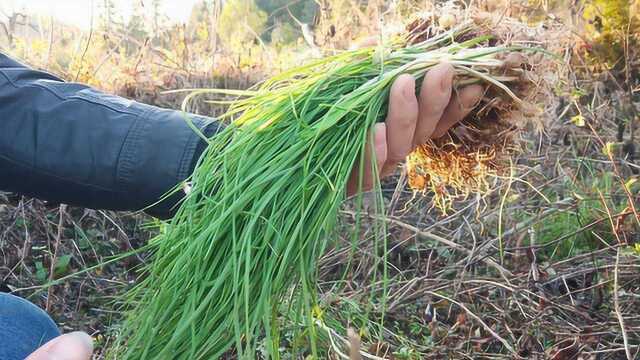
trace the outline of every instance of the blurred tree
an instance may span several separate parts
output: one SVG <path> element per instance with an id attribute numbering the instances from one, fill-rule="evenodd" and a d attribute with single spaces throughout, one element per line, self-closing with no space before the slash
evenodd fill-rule
<path id="1" fill-rule="evenodd" d="M 211 10 L 210 16 L 209 33 L 209 38 L 211 51 L 214 53 L 216 52 L 218 45 L 218 35 L 216 29 L 219 19 L 221 13 L 221 9 L 222 5 L 220 0 L 211 0 L 210 8 Z"/>
<path id="2" fill-rule="evenodd" d="M 210 12 L 211 2 L 203 0 L 193 5 L 187 27 L 188 29 L 188 36 L 190 40 L 195 42 L 209 40 L 210 24 Z"/>
<path id="3" fill-rule="evenodd" d="M 640 100 L 640 95 L 636 90 L 640 85 L 640 0 L 585 0 L 583 16 L 588 22 L 584 36 L 588 39 L 586 57 L 593 69 L 606 73 L 610 86 L 607 90 L 614 89 L 611 93 L 614 106 L 618 108 L 620 114 L 614 118 L 618 128 L 617 141 L 624 142 L 623 149 L 627 158 L 632 164 L 636 155 L 635 132 L 640 116 L 634 103 Z M 629 135 L 625 141 L 624 133 L 627 129 Z"/>
<path id="4" fill-rule="evenodd" d="M 224 5 L 221 12 L 217 28 L 218 33 L 223 42 L 233 50 L 243 49 L 247 43 L 254 43 L 263 34 L 267 20 L 267 13 L 259 8 L 253 0 L 229 0 Z"/>
<path id="5" fill-rule="evenodd" d="M 310 28 L 313 26 L 314 20 L 319 7 L 315 0 L 256 0 L 258 6 L 262 9 L 269 15 L 266 26 L 269 31 L 265 32 L 264 36 L 265 40 L 271 40 L 275 32 L 276 38 L 276 42 L 281 44 L 295 41 L 302 36 L 302 28 L 303 24 Z"/>
<path id="6" fill-rule="evenodd" d="M 162 0 L 153 0 L 152 3 L 152 31 L 153 39 L 156 43 L 159 40 L 161 31 L 160 32 L 160 28 L 162 20 L 161 7 Z"/>
<path id="7" fill-rule="evenodd" d="M 145 20 L 144 10 L 143 6 L 141 2 L 135 2 L 132 15 L 127 24 L 126 28 L 128 35 L 139 41 L 143 41 L 148 38 L 149 35 L 146 29 Z"/>
<path id="8" fill-rule="evenodd" d="M 0 29 L 2 29 L 5 36 L 7 40 L 8 48 L 12 48 L 16 27 L 16 25 L 25 25 L 26 23 L 27 15 L 19 12 L 14 12 L 13 14 L 9 15 L 4 14 L 7 18 L 7 23 L 0 22 Z"/>
<path id="9" fill-rule="evenodd" d="M 591 55 L 595 57 L 596 63 L 602 63 L 611 68 L 621 68 L 625 67 L 625 61 L 621 61 L 625 56 L 634 57 L 629 52 L 637 52 L 640 44 L 640 0 L 586 0 L 583 16 L 587 21 L 586 34 L 592 42 Z"/>
<path id="10" fill-rule="evenodd" d="M 116 8 L 113 0 L 102 0 L 99 4 L 100 15 L 99 18 L 99 27 L 103 30 L 108 33 L 111 29 L 111 28 L 115 21 L 115 16 Z"/>
<path id="11" fill-rule="evenodd" d="M 119 12 L 115 3 L 113 0 L 100 0 L 98 3 L 98 15 L 97 30 L 102 33 L 103 41 L 98 45 L 109 49 L 113 48 L 118 43 L 117 39 L 125 32 L 125 27 L 124 20 Z"/>
<path id="12" fill-rule="evenodd" d="M 277 22 L 273 27 L 273 29 L 270 34 L 271 36 L 271 43 L 276 46 L 280 46 L 292 43 L 297 40 L 300 36 L 300 31 L 293 26 L 289 23 L 283 22 Z"/>

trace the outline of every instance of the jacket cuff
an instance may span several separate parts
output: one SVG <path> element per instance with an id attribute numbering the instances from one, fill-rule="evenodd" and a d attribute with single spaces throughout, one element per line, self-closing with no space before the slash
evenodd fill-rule
<path id="1" fill-rule="evenodd" d="M 189 177 L 194 171 L 200 157 L 208 145 L 208 143 L 198 136 L 197 144 L 195 150 L 193 154 L 192 161 L 188 173 Z M 219 122 L 214 121 L 208 123 L 202 128 L 200 128 L 203 134 L 207 138 L 211 138 L 225 127 Z"/>
<path id="2" fill-rule="evenodd" d="M 123 145 L 118 170 L 118 181 L 127 189 L 126 193 L 141 194 L 141 198 L 146 199 L 145 210 L 150 215 L 165 219 L 172 216 L 184 194 L 180 192 L 164 197 L 167 193 L 191 175 L 198 158 L 206 146 L 206 142 L 188 125 L 188 121 L 192 122 L 197 128 L 206 133 L 215 134 L 219 129 L 218 123 L 209 118 L 179 111 L 169 110 L 154 107 L 150 107 L 132 126 Z"/>

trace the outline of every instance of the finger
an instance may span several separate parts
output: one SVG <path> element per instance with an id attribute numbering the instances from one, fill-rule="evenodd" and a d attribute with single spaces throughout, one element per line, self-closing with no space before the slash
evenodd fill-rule
<path id="1" fill-rule="evenodd" d="M 418 124 L 413 138 L 412 145 L 416 146 L 425 142 L 429 139 L 436 128 L 451 98 L 453 77 L 454 73 L 453 68 L 450 64 L 442 63 L 429 70 L 425 76 L 421 88 L 420 94 Z"/>
<path id="2" fill-rule="evenodd" d="M 386 127 L 385 123 L 377 123 L 374 128 L 374 143 L 373 148 L 376 160 L 376 165 L 379 172 L 386 160 L 387 154 Z M 375 178 L 371 160 L 371 151 L 372 147 L 369 140 L 365 146 L 365 156 L 363 164 L 364 167 L 362 173 L 362 191 L 367 191 L 372 189 L 376 179 Z M 358 160 L 352 171 L 350 178 L 347 185 L 347 196 L 351 196 L 356 194 L 360 187 L 360 161 Z"/>
<path id="3" fill-rule="evenodd" d="M 29 356 L 26 360 L 90 360 L 93 352 L 93 342 L 90 336 L 82 332 L 73 332 L 58 337 L 48 342 Z"/>
<path id="4" fill-rule="evenodd" d="M 454 125 L 465 118 L 469 113 L 478 103 L 481 100 L 484 93 L 484 88 L 480 85 L 471 85 L 462 89 L 450 102 L 445 110 L 441 120 L 433 133 L 432 138 L 438 138 L 442 136 Z"/>
<path id="5" fill-rule="evenodd" d="M 387 156 L 381 172 L 383 177 L 391 173 L 395 168 L 399 162 L 403 161 L 410 152 L 412 148 L 412 142 L 416 127 L 418 115 L 418 102 L 415 92 L 415 80 L 412 75 L 405 74 L 398 77 L 393 84 L 390 91 L 389 110 L 385 121 L 386 127 Z"/>

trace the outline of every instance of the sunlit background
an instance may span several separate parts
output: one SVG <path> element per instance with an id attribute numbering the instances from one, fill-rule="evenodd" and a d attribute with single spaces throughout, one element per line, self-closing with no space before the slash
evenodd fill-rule
<path id="1" fill-rule="evenodd" d="M 345 48 L 354 37 L 354 29 L 362 29 L 362 33 L 371 33 L 363 21 L 359 27 L 352 26 L 350 19 L 358 19 L 353 16 L 346 16 L 345 21 L 335 22 L 333 15 L 320 22 L 320 11 L 317 0 L 21 0 L 0 0 L 0 52 L 36 68 L 44 69 L 67 81 L 86 83 L 103 91 L 162 106 L 175 108 L 179 106 L 179 95 L 166 95 L 167 90 L 201 87 L 245 88 L 271 74 L 321 55 L 321 49 Z M 208 114 L 217 113 L 218 109 L 206 104 L 201 104 L 190 111 Z M 362 13 L 362 19 L 376 18 Z M 335 19 L 345 16 L 335 13 Z"/>
<path id="2" fill-rule="evenodd" d="M 158 6 L 159 12 L 173 22 L 186 22 L 191 14 L 192 8 L 199 0 L 167 0 L 163 1 L 143 0 L 113 0 L 109 1 L 97 0 L 1 0 L 0 9 L 4 16 L 18 12 L 37 14 L 41 16 L 51 16 L 64 23 L 86 29 L 91 27 L 92 19 L 96 22 L 100 11 L 108 4 L 113 6 L 123 21 L 127 22 L 136 11 L 145 11 L 149 12 L 156 11 L 153 7 Z"/>

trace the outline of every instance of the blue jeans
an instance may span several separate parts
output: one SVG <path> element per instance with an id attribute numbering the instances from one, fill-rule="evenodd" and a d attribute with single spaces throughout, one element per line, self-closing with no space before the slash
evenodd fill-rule
<path id="1" fill-rule="evenodd" d="M 24 299 L 8 294 L 0 293 L 0 360 L 23 360 L 30 354 L 42 345 L 54 338 L 60 335 L 60 331 L 50 317 L 41 309 Z"/>

